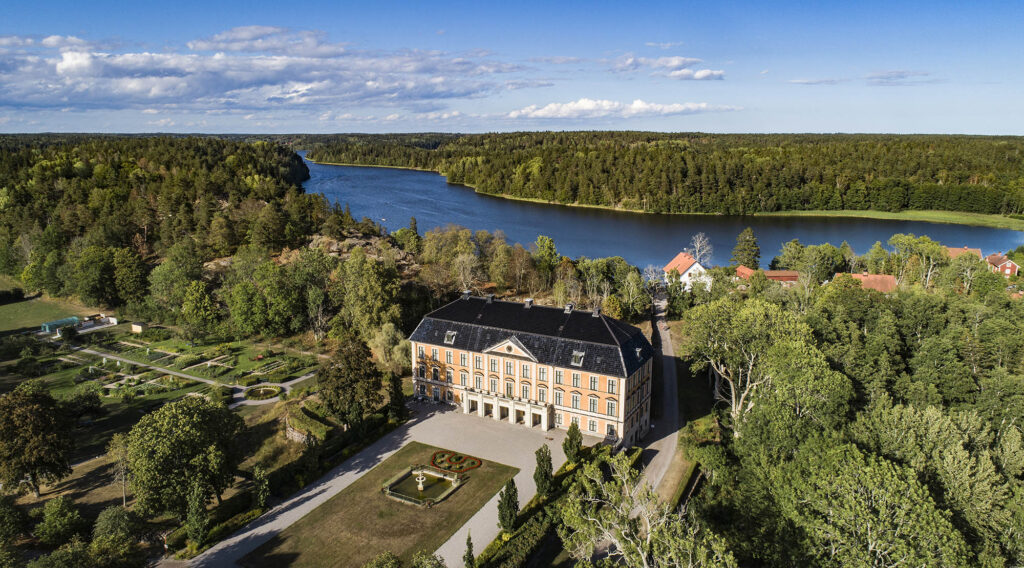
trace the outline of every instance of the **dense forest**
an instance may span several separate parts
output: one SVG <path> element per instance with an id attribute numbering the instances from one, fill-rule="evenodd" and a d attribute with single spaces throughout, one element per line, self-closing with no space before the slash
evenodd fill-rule
<path id="1" fill-rule="evenodd" d="M 524 132 L 503 134 L 460 135 L 438 134 L 308 136 L 300 140 L 310 151 L 309 158 L 322 162 L 411 167 L 435 170 L 447 176 L 449 182 L 469 184 L 481 192 L 567 204 L 595 205 L 664 213 L 711 213 L 744 214 L 790 210 L 943 210 L 998 214 L 1021 214 L 1024 208 L 1024 140 L 1019 137 L 859 135 L 787 135 L 615 132 Z"/>

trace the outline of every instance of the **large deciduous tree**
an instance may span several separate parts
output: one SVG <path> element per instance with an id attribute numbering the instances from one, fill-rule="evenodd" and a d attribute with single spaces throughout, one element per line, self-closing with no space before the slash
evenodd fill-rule
<path id="1" fill-rule="evenodd" d="M 244 427 L 242 419 L 225 407 L 197 396 L 169 403 L 142 418 L 132 429 L 128 438 L 128 464 L 132 474 L 131 485 L 140 507 L 147 511 L 169 511 L 184 517 L 188 507 L 187 496 L 193 484 L 199 484 L 208 496 L 219 496 L 232 482 L 235 471 L 242 457 L 237 439 Z"/>
<path id="2" fill-rule="evenodd" d="M 20 384 L 14 391 L 0 396 L 0 483 L 8 488 L 23 483 L 38 497 L 40 484 L 44 482 L 55 482 L 70 474 L 69 455 L 72 448 L 72 443 L 69 420 L 56 400 L 36 381 Z"/>

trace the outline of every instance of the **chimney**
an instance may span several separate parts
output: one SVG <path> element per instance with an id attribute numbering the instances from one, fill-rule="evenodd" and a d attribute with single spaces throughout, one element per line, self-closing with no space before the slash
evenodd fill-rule
<path id="1" fill-rule="evenodd" d="M 573 311 L 574 307 L 575 307 L 573 303 L 567 303 L 565 307 L 564 312 L 565 314 L 569 314 Z"/>
<path id="2" fill-rule="evenodd" d="M 495 296 L 495 294 L 489 294 L 486 296 L 486 300 L 488 304 L 493 303 Z"/>
<path id="3" fill-rule="evenodd" d="M 469 290 L 464 290 L 461 295 L 461 299 L 466 300 L 470 299 L 471 295 L 471 291 Z"/>
<path id="4" fill-rule="evenodd" d="M 598 307 L 594 309 L 592 313 L 592 317 L 598 318 L 601 314 L 601 309 Z"/>
<path id="5" fill-rule="evenodd" d="M 534 301 L 533 298 L 526 298 L 524 302 L 524 309 L 528 309 L 532 307 Z"/>

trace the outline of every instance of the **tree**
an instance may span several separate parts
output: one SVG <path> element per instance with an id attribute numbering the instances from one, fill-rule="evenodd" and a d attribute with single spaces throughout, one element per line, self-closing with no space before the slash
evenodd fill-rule
<path id="1" fill-rule="evenodd" d="M 405 408 L 405 396 L 402 390 L 402 381 L 400 376 L 390 372 L 388 379 L 388 414 L 389 420 L 394 421 L 400 420 L 404 414 Z"/>
<path id="2" fill-rule="evenodd" d="M 27 519 L 20 509 L 15 506 L 11 497 L 5 496 L 0 498 L 0 547 L 6 544 L 10 544 L 17 538 L 23 534 L 27 525 Z"/>
<path id="3" fill-rule="evenodd" d="M 36 380 L 20 384 L 14 391 L 0 396 L 0 485 L 14 486 L 24 482 L 38 499 L 40 482 L 57 482 L 72 472 L 68 459 L 72 448 L 71 429 L 66 416 L 52 396 Z"/>
<path id="4" fill-rule="evenodd" d="M 385 322 L 398 322 L 400 315 L 399 304 L 396 300 L 399 288 L 399 279 L 394 270 L 386 267 L 379 261 L 368 258 L 362 247 L 355 247 L 342 268 L 342 294 L 341 307 L 335 327 L 340 323 L 351 329 L 358 330 L 364 341 L 369 340 L 374 332 L 382 327 Z"/>
<path id="5" fill-rule="evenodd" d="M 229 289 L 227 296 L 227 303 L 232 325 L 236 332 L 243 337 L 250 337 L 264 331 L 266 323 L 266 304 L 263 296 L 259 289 L 251 281 L 241 281 Z"/>
<path id="6" fill-rule="evenodd" d="M 913 471 L 871 454 L 864 454 L 853 445 L 815 439 L 803 448 L 777 485 L 782 508 L 787 517 L 807 534 L 808 548 L 824 564 L 845 566 L 890 566 L 897 565 L 938 566 L 967 566 L 967 547 L 962 536 L 935 503 L 927 488 L 919 483 Z"/>
<path id="7" fill-rule="evenodd" d="M 128 436 L 123 433 L 117 433 L 112 436 L 110 441 L 107 446 L 107 456 L 111 459 L 114 470 L 114 477 L 116 481 L 120 483 L 122 491 L 122 506 L 127 508 L 127 490 L 130 480 L 130 474 L 128 456 Z"/>
<path id="8" fill-rule="evenodd" d="M 187 513 L 185 523 L 186 534 L 196 547 L 200 546 L 206 538 L 209 524 L 209 515 L 206 507 L 208 490 L 203 486 L 201 482 L 196 481 L 189 487 L 187 498 Z"/>
<path id="9" fill-rule="evenodd" d="M 498 505 L 499 527 L 506 532 L 510 532 L 514 531 L 519 510 L 518 491 L 513 479 L 508 479 L 500 494 Z"/>
<path id="10" fill-rule="evenodd" d="M 148 284 L 146 267 L 138 253 L 129 248 L 119 248 L 114 250 L 113 259 L 113 271 L 117 294 L 121 301 L 128 304 L 137 304 L 142 302 L 148 291 Z"/>
<path id="11" fill-rule="evenodd" d="M 546 281 L 550 281 L 556 267 L 559 263 L 561 259 L 561 255 L 557 251 L 554 241 L 550 237 L 543 235 L 539 235 L 535 243 L 535 247 L 534 256 L 537 268 Z"/>
<path id="12" fill-rule="evenodd" d="M 466 549 L 463 557 L 464 567 L 467 568 L 476 568 L 476 559 L 473 550 L 473 545 L 471 537 L 471 534 L 467 533 L 466 545 Z"/>
<path id="13" fill-rule="evenodd" d="M 567 551 L 580 561 L 588 561 L 594 554 L 598 546 L 608 545 L 605 549 L 612 564 L 647 568 L 736 566 L 736 562 L 720 538 L 668 510 L 632 466 L 630 453 L 622 452 L 606 459 L 611 479 L 606 477 L 600 462 L 591 462 L 584 465 L 577 483 L 573 484 L 561 509 L 561 522 L 556 529 Z"/>
<path id="14" fill-rule="evenodd" d="M 546 443 L 535 452 L 536 460 L 536 468 L 533 476 L 537 490 L 538 495 L 545 497 L 551 492 L 553 483 L 553 468 L 550 450 Z"/>
<path id="15" fill-rule="evenodd" d="M 93 541 L 105 539 L 124 545 L 131 545 L 137 535 L 139 527 L 139 519 L 135 513 L 123 507 L 112 506 L 103 509 L 97 517 L 93 527 Z"/>
<path id="16" fill-rule="evenodd" d="M 68 542 L 74 536 L 83 534 L 88 527 L 88 523 L 84 520 L 69 497 L 59 496 L 48 500 L 43 507 L 43 516 L 41 522 L 37 524 L 33 532 L 40 541 L 49 546 L 56 547 Z"/>
<path id="17" fill-rule="evenodd" d="M 151 271 L 149 278 L 150 284 L 150 292 L 157 305 L 175 314 L 180 308 L 184 298 L 184 294 L 190 282 L 199 280 L 202 275 L 202 268 L 201 257 L 192 239 L 186 238 L 176 243 L 168 250 L 166 259 Z"/>
<path id="18" fill-rule="evenodd" d="M 242 457 L 237 439 L 245 427 L 240 417 L 223 406 L 209 401 L 202 397 L 186 397 L 180 400 L 169 403 L 146 415 L 133 427 L 128 436 L 128 462 L 132 477 L 131 485 L 141 509 L 148 512 L 169 511 L 184 517 L 188 507 L 187 495 L 197 487 L 202 488 L 207 498 L 212 494 L 217 497 L 232 483 L 235 470 Z"/>
<path id="19" fill-rule="evenodd" d="M 340 340 L 339 348 L 331 359 L 322 364 L 317 376 L 321 396 L 327 408 L 350 427 L 361 425 L 364 416 L 369 412 L 376 410 L 383 400 L 382 391 L 382 373 L 371 360 L 370 350 L 363 341 L 354 335 L 348 334 Z"/>
<path id="20" fill-rule="evenodd" d="M 733 250 L 732 256 L 730 260 L 734 266 L 743 265 L 756 270 L 760 265 L 760 250 L 757 239 L 751 227 L 747 227 L 737 236 L 737 243 Z"/>
<path id="21" fill-rule="evenodd" d="M 80 537 L 76 535 L 68 542 L 50 554 L 39 557 L 28 564 L 26 568 L 94 568 L 98 565 L 90 552 L 88 544 Z"/>
<path id="22" fill-rule="evenodd" d="M 187 336 L 191 339 L 196 339 L 204 336 L 212 330 L 219 316 L 218 310 L 204 283 L 200 281 L 192 281 L 187 285 L 181 310 L 181 320 Z"/>
<path id="23" fill-rule="evenodd" d="M 582 434 L 576 422 L 572 422 L 568 430 L 562 445 L 564 454 L 570 463 L 578 463 L 582 453 Z"/>
<path id="24" fill-rule="evenodd" d="M 364 565 L 363 568 L 401 568 L 402 564 L 400 558 L 390 551 L 386 551 L 377 555 L 369 562 Z"/>
<path id="25" fill-rule="evenodd" d="M 270 494 L 270 490 L 268 474 L 264 468 L 258 464 L 253 467 L 252 473 L 253 483 L 253 500 L 256 508 L 261 509 L 265 508 Z"/>
<path id="26" fill-rule="evenodd" d="M 440 556 L 423 551 L 419 551 L 413 556 L 411 568 L 446 568 L 446 565 L 444 561 Z"/>
<path id="27" fill-rule="evenodd" d="M 109 305 L 116 305 L 118 301 L 113 259 L 110 249 L 94 245 L 86 248 L 75 258 L 72 272 L 75 292 L 87 303 L 91 304 L 98 303 Z"/>
<path id="28" fill-rule="evenodd" d="M 705 233 L 699 232 L 692 237 L 690 245 L 684 251 L 691 255 L 697 262 L 706 267 L 710 266 L 713 250 L 710 239 Z"/>

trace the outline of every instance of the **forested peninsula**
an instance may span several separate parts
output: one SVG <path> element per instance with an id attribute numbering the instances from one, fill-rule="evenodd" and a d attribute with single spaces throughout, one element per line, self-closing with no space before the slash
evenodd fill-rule
<path id="1" fill-rule="evenodd" d="M 752 214 L 785 211 L 872 211 L 889 212 L 935 210 L 1013 216 L 1024 213 L 1024 137 L 929 135 L 718 134 L 627 132 L 521 132 L 500 134 L 331 135 L 302 137 L 310 160 L 326 163 L 402 167 L 432 170 L 446 176 L 449 182 L 468 185 L 483 193 L 562 204 L 592 206 L 658 213 Z"/>

